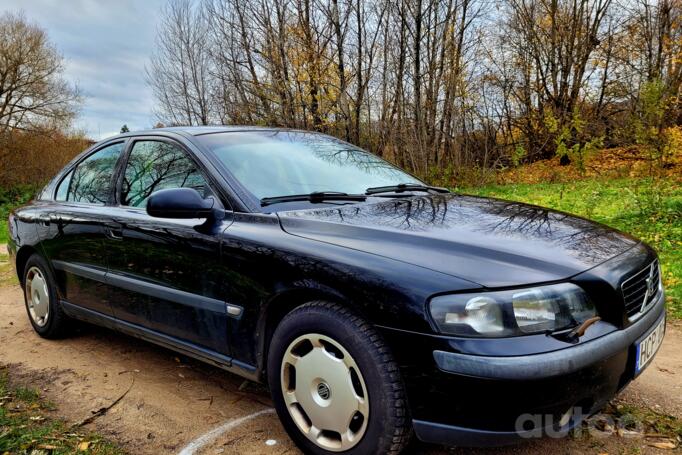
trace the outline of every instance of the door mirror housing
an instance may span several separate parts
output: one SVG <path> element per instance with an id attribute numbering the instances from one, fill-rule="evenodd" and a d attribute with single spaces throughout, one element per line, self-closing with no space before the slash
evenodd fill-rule
<path id="1" fill-rule="evenodd" d="M 183 219 L 206 218 L 211 218 L 214 213 L 215 198 L 211 197 L 204 199 L 195 189 L 189 188 L 173 188 L 156 191 L 152 194 L 147 201 L 146 210 L 149 215 L 153 217 Z"/>

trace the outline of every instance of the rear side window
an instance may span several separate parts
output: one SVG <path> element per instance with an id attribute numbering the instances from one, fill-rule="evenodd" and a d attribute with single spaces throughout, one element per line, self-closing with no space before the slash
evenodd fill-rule
<path id="1" fill-rule="evenodd" d="M 57 189 L 55 199 L 58 201 L 66 201 L 68 196 L 68 192 L 72 176 L 73 176 L 73 169 L 63 178 Z"/>
<path id="2" fill-rule="evenodd" d="M 204 178 L 195 164 L 179 146 L 170 143 L 157 141 L 138 141 L 134 145 L 130 153 L 126 167 L 122 187 L 121 204 L 125 206 L 138 207 L 146 207 L 147 200 L 151 194 L 158 190 L 174 188 L 192 188 L 197 190 L 204 198 L 212 194 Z"/>
<path id="3" fill-rule="evenodd" d="M 116 143 L 99 150 L 84 160 L 62 180 L 57 190 L 57 200 L 103 205 L 107 202 L 111 190 L 112 178 L 115 171 L 116 164 L 124 147 L 124 143 Z"/>

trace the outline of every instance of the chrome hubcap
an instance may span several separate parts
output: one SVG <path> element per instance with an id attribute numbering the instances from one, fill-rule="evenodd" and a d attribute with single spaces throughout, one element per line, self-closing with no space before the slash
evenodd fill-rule
<path id="1" fill-rule="evenodd" d="M 310 440 L 321 448 L 331 451 L 345 451 L 355 446 L 362 438 L 366 430 L 369 416 L 369 406 L 368 395 L 364 380 L 356 363 L 349 353 L 335 340 L 320 334 L 306 334 L 293 341 L 287 349 L 282 362 L 281 375 L 282 391 L 289 413 L 301 432 Z"/>
<path id="2" fill-rule="evenodd" d="M 34 323 L 41 327 L 45 326 L 49 317 L 49 294 L 46 281 L 40 269 L 34 266 L 29 269 L 26 279 L 26 300 L 29 313 Z"/>

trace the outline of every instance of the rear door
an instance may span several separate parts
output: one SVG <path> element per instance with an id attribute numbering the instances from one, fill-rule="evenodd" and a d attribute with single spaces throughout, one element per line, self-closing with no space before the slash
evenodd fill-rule
<path id="1" fill-rule="evenodd" d="M 50 211 L 49 219 L 42 221 L 50 228 L 45 230 L 48 234 L 42 243 L 45 251 L 54 268 L 61 298 L 68 303 L 108 315 L 113 314 L 106 295 L 105 276 L 107 269 L 105 249 L 105 224 L 109 218 L 109 206 L 113 198 L 113 192 L 116 170 L 125 145 L 125 140 L 106 144 L 87 156 L 75 165 L 61 180 L 56 190 L 54 209 Z"/>
<path id="2" fill-rule="evenodd" d="M 145 209 L 148 197 L 154 192 L 163 189 L 186 187 L 194 188 L 205 197 L 214 195 L 206 178 L 194 160 L 179 143 L 167 139 L 153 138 L 134 139 L 130 149 L 120 183 L 119 205 L 111 210 L 112 222 L 107 228 L 111 234 L 107 240 L 109 272 L 107 278 L 114 315 L 118 319 L 191 344 L 223 353 L 228 353 L 228 314 L 225 300 L 226 276 L 220 261 L 220 234 L 226 227 L 220 222 L 207 222 L 201 219 L 187 220 L 154 218 L 148 215 Z"/>

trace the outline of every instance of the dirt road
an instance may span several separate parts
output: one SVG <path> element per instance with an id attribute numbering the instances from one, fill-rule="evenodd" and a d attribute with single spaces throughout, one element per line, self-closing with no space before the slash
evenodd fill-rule
<path id="1" fill-rule="evenodd" d="M 182 453 L 213 454 L 223 453 L 276 454 L 299 454 L 286 435 L 271 409 L 270 399 L 265 389 L 217 369 L 180 356 L 170 351 L 101 328 L 87 327 L 70 339 L 55 341 L 42 340 L 31 329 L 24 308 L 21 290 L 16 286 L 0 287 L 0 363 L 10 366 L 12 378 L 36 387 L 57 406 L 55 412 L 73 423 L 91 415 L 93 411 L 109 405 L 124 394 L 123 398 L 104 415 L 94 420 L 90 427 L 112 439 L 134 454 Z M 652 366 L 618 398 L 622 401 L 644 406 L 682 418 L 682 326 L 677 323 L 669 325 L 665 342 Z M 658 453 L 649 440 L 641 438 L 629 439 L 612 435 L 608 437 L 537 441 L 511 448 L 480 451 L 442 448 L 417 444 L 411 451 L 424 454 L 463 453 L 517 454 L 522 453 Z M 201 438 L 216 427 L 216 433 Z"/>

